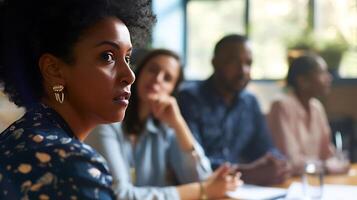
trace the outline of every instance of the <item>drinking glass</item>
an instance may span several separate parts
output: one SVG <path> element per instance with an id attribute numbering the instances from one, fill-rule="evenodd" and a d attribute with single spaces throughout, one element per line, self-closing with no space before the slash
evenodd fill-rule
<path id="1" fill-rule="evenodd" d="M 348 165 L 350 164 L 349 156 L 349 152 L 347 150 L 344 150 L 340 151 L 336 151 L 336 154 L 337 160 L 343 164 Z"/>
<path id="2" fill-rule="evenodd" d="M 323 194 L 324 171 L 324 162 L 320 160 L 310 160 L 305 163 L 304 171 L 302 176 L 303 190 L 304 196 L 308 199 L 321 199 Z"/>

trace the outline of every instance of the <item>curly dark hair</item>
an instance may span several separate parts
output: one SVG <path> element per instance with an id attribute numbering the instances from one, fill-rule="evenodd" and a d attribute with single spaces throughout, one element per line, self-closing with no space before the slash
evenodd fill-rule
<path id="1" fill-rule="evenodd" d="M 106 17 L 115 17 L 121 20 L 128 28 L 130 32 L 134 46 L 144 44 L 150 32 L 152 25 L 155 21 L 155 17 L 151 10 L 151 0 L 30 0 L 6 0 L 0 2 L 0 79 L 4 85 L 5 91 L 13 102 L 19 106 L 28 106 L 33 103 L 39 101 L 44 94 L 43 79 L 39 70 L 38 63 L 40 56 L 45 53 L 49 53 L 57 57 L 70 64 L 74 62 L 73 53 L 73 48 L 76 43 L 84 32 L 100 20 Z"/>
<path id="2" fill-rule="evenodd" d="M 146 121 L 140 121 L 139 116 L 139 101 L 137 91 L 137 81 L 135 81 L 131 88 L 132 92 L 129 105 L 127 109 L 125 118 L 124 118 L 122 123 L 123 129 L 125 134 L 135 134 L 140 135 L 144 127 Z M 141 73 L 148 62 L 157 56 L 164 55 L 172 57 L 180 63 L 180 67 L 179 76 L 174 88 L 172 95 L 176 95 L 178 88 L 180 84 L 184 79 L 183 74 L 183 69 L 182 64 L 178 55 L 174 52 L 170 50 L 164 49 L 156 49 L 147 53 L 139 62 L 134 71 L 138 80 L 141 74 Z M 159 123 L 157 120 L 153 121 L 157 124 Z"/>

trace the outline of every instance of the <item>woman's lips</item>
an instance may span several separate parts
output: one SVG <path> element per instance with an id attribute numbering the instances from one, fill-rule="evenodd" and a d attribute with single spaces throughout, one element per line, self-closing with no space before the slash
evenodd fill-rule
<path id="1" fill-rule="evenodd" d="M 121 92 L 120 94 L 113 98 L 114 103 L 121 104 L 119 105 L 127 106 L 129 104 L 129 100 L 131 93 L 129 92 L 123 91 L 125 92 Z"/>

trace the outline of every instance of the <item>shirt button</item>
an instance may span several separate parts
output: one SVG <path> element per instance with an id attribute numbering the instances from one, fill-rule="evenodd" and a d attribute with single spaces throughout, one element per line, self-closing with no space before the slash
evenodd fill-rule
<path id="1" fill-rule="evenodd" d="M 229 156 L 229 149 L 228 148 L 224 148 L 223 150 L 223 154 L 225 158 L 228 158 Z"/>

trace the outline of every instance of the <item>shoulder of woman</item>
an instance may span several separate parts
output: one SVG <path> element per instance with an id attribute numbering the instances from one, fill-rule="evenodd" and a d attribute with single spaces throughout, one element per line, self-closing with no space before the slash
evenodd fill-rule
<path id="1" fill-rule="evenodd" d="M 122 134 L 122 128 L 121 123 L 113 123 L 111 124 L 105 124 L 99 125 L 92 130 L 91 135 L 103 136 L 114 136 L 118 134 Z"/>
<path id="2" fill-rule="evenodd" d="M 56 144 L 45 147 L 37 148 L 33 148 L 26 151 L 20 151 L 5 159 L 0 155 L 2 162 L 6 168 L 0 171 L 8 176 L 1 181 L 5 182 L 9 181 L 12 185 L 12 190 L 15 187 L 29 192 L 27 194 L 34 198 L 33 196 L 45 190 L 47 195 L 60 199 L 68 197 L 73 194 L 79 194 L 84 188 L 80 186 L 86 185 L 91 187 L 108 188 L 111 184 L 111 177 L 106 166 L 105 162 L 98 159 L 92 153 L 83 151 L 83 147 L 81 148 L 77 147 L 71 148 L 70 144 L 65 145 L 56 143 Z M 18 194 L 20 196 L 25 194 Z M 11 179 L 6 178 L 11 177 Z"/>
<path id="3" fill-rule="evenodd" d="M 316 98 L 312 98 L 310 102 L 311 104 L 311 105 L 320 110 L 323 109 L 323 106 L 320 100 Z"/>
<path id="4" fill-rule="evenodd" d="M 277 97 L 272 101 L 271 105 L 271 109 L 284 109 L 284 107 L 285 107 L 289 104 L 291 104 L 291 100 L 289 96 L 283 95 Z"/>
<path id="5" fill-rule="evenodd" d="M 154 123 L 154 121 L 150 121 L 152 122 L 147 122 L 150 124 L 147 124 L 147 128 L 149 132 L 156 132 L 154 133 L 159 135 L 158 136 L 162 138 L 166 141 L 171 141 L 176 139 L 176 134 L 173 128 L 164 123 L 158 122 L 160 123 Z"/>
<path id="6" fill-rule="evenodd" d="M 17 146 L 11 150 L 0 155 L 2 159 L 3 164 L 9 166 L 9 168 L 14 168 L 16 167 L 25 174 L 37 171 L 47 171 L 53 173 L 61 173 L 61 171 L 65 166 L 86 165 L 86 166 L 91 165 L 101 166 L 105 165 L 105 160 L 89 146 L 75 139 L 68 137 L 61 137 L 48 139 L 38 134 L 30 139 L 35 143 L 29 142 L 23 142 L 21 148 Z M 73 170 L 77 170 L 74 167 Z"/>

